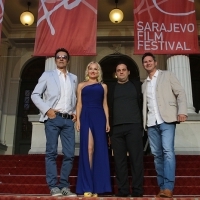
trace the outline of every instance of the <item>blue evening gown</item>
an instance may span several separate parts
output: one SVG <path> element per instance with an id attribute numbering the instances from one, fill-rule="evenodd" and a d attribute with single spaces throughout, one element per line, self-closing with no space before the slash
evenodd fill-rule
<path id="1" fill-rule="evenodd" d="M 107 192 L 111 192 L 110 169 L 109 164 L 108 149 L 106 127 L 106 120 L 104 111 L 103 107 L 104 91 L 102 84 L 99 83 L 86 86 L 82 89 L 82 107 L 80 119 L 80 145 L 79 162 L 77 183 L 76 187 L 76 191 L 78 194 L 82 194 L 85 192 L 97 193 L 99 194 Z M 94 142 L 94 149 L 92 169 L 90 169 L 88 151 L 88 140 L 89 128 L 91 131 L 93 136 Z"/>

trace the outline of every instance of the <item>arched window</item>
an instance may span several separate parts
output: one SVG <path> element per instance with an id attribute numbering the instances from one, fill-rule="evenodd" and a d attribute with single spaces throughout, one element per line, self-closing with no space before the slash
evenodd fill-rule
<path id="1" fill-rule="evenodd" d="M 28 116 L 26 115 L 35 114 L 39 114 L 39 111 L 33 103 L 31 99 L 31 95 L 34 88 L 37 83 L 39 78 L 44 71 L 45 67 L 45 58 L 43 57 L 38 57 L 31 59 L 26 65 L 21 74 L 21 82 L 19 92 L 19 97 L 16 123 L 15 140 L 15 154 L 27 154 L 30 149 L 31 143 L 32 130 L 32 126 L 31 122 L 28 121 Z"/>
<path id="2" fill-rule="evenodd" d="M 189 57 L 190 63 L 191 79 L 192 87 L 193 101 L 193 105 L 195 108 L 195 112 L 199 113 L 200 109 L 200 55 L 190 55 Z"/>
<path id="3" fill-rule="evenodd" d="M 105 57 L 99 62 L 102 68 L 103 74 L 103 81 L 107 83 L 110 82 L 114 81 L 116 80 L 115 76 L 115 72 L 116 66 L 119 61 L 121 61 L 126 62 L 130 69 L 130 72 L 129 79 L 135 79 L 140 80 L 139 71 L 138 67 L 134 60 L 128 56 L 127 55 L 119 54 L 112 54 Z"/>

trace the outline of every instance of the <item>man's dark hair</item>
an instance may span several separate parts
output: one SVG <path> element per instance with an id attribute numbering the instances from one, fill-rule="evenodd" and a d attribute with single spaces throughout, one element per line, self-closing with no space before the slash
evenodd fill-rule
<path id="1" fill-rule="evenodd" d="M 130 67 L 129 67 L 128 63 L 125 62 L 121 60 L 119 60 L 116 65 L 116 69 L 118 65 L 123 64 L 127 66 L 127 70 L 130 71 Z"/>
<path id="2" fill-rule="evenodd" d="M 60 48 L 56 50 L 55 54 L 54 58 L 55 57 L 56 60 L 56 56 L 58 52 L 65 52 L 67 55 L 68 60 L 67 58 L 68 62 L 70 60 L 70 56 L 68 51 L 64 48 Z"/>
<path id="3" fill-rule="evenodd" d="M 148 56 L 152 57 L 155 62 L 156 60 L 156 59 L 154 55 L 150 52 L 145 52 L 147 53 L 143 54 L 142 59 L 142 64 L 144 59 L 144 58 Z"/>

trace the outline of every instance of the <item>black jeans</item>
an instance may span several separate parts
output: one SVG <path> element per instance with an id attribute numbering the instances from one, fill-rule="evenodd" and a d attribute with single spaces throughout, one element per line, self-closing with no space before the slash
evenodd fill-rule
<path id="1" fill-rule="evenodd" d="M 113 132 L 111 136 L 111 143 L 114 155 L 115 166 L 116 172 L 116 176 L 117 180 L 118 188 L 120 194 L 128 194 L 130 193 L 129 186 L 128 173 L 127 152 L 129 153 L 129 157 L 131 165 L 132 179 L 132 194 L 138 195 L 142 195 L 143 193 L 143 144 L 142 137 L 143 131 L 142 133 L 143 128 L 141 123 L 134 123 L 132 124 L 125 124 L 114 126 L 113 127 Z"/>

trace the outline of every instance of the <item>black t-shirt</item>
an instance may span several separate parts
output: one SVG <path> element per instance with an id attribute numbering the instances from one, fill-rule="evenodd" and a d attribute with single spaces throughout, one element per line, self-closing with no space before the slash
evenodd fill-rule
<path id="1" fill-rule="evenodd" d="M 115 88 L 114 95 L 113 120 L 113 125 L 117 125 L 127 123 L 141 123 L 141 115 L 138 103 L 137 96 L 137 92 L 133 83 L 129 81 L 121 85 L 118 82 Z"/>

